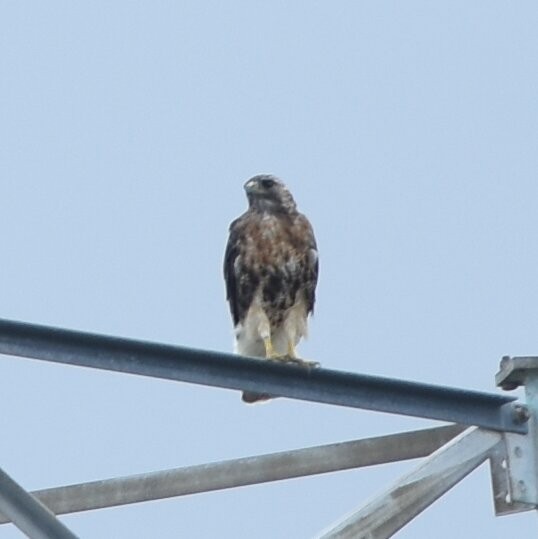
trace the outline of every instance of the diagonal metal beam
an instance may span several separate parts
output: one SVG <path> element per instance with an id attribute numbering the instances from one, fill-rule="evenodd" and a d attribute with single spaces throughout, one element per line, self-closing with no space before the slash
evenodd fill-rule
<path id="1" fill-rule="evenodd" d="M 501 442 L 502 434 L 472 427 L 439 449 L 428 458 L 415 470 L 402 478 L 389 490 L 320 535 L 318 539 L 386 539 L 390 537 L 487 459 Z"/>
<path id="2" fill-rule="evenodd" d="M 94 334 L 4 320 L 0 320 L 0 354 L 17 356 L 206 385 L 248 391 L 323 403 L 436 419 L 455 423 L 476 425 L 495 430 L 525 433 L 527 429 L 525 422 L 514 410 L 513 397 L 494 394 L 324 369 L 308 368 L 208 351 Z"/>
<path id="3" fill-rule="evenodd" d="M 374 465 L 426 456 L 464 430 L 459 424 L 428 429 L 290 451 L 175 469 L 41 490 L 31 493 L 57 514 L 62 514 L 217 490 Z M 10 521 L 0 513 L 0 524 Z"/>
<path id="4" fill-rule="evenodd" d="M 55 515 L 39 501 L 19 485 L 8 475 L 4 471 L 0 469 L 0 510 L 4 515 L 8 516 L 19 529 L 31 539 L 78 539 L 75 535 L 57 519 Z"/>

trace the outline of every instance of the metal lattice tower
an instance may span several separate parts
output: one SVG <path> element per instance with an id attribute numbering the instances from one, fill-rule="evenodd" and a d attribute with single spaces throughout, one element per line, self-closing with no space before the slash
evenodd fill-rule
<path id="1" fill-rule="evenodd" d="M 62 524 L 56 515 L 318 474 L 421 457 L 425 457 L 419 466 L 399 480 L 385 493 L 319 534 L 323 538 L 385 539 L 391 536 L 486 460 L 490 462 L 493 493 L 496 515 L 538 509 L 538 357 L 503 358 L 496 384 L 507 390 L 525 386 L 525 403 L 507 395 L 486 393 L 317 368 L 307 368 L 214 352 L 0 320 L 0 354 L 22 357 L 239 390 L 267 393 L 275 396 L 447 421 L 453 425 L 181 468 L 27 492 L 0 469 L 0 524 L 12 522 L 30 538 L 47 539 L 70 539 L 77 537 Z"/>

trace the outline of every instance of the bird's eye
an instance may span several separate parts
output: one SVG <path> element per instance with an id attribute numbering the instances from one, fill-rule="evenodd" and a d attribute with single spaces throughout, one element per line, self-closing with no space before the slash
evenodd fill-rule
<path id="1" fill-rule="evenodd" d="M 263 179 L 265 180 L 261 180 L 261 185 L 262 183 L 263 188 L 268 189 L 274 186 L 275 182 L 274 180 L 270 179 Z"/>

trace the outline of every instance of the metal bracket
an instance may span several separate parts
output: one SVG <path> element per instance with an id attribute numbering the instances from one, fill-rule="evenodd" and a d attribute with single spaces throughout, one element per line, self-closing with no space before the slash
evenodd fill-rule
<path id="1" fill-rule="evenodd" d="M 529 467 L 529 459 L 525 458 L 529 452 L 529 436 L 506 434 L 492 453 L 490 460 L 490 465 L 495 512 L 496 516 L 501 516 L 531 510 L 537 507 L 532 503 L 527 503 L 529 479 L 534 476 Z"/>
<path id="2" fill-rule="evenodd" d="M 520 414 L 522 420 L 528 420 L 529 433 L 525 434 L 504 433 L 502 442 L 490 459 L 495 507 L 496 514 L 501 515 L 530 510 L 538 508 L 538 357 L 504 357 L 501 362 L 500 369 L 496 376 L 497 385 L 506 390 L 514 389 L 521 385 L 525 387 L 526 402 L 527 406 L 518 405 L 516 413 Z"/>

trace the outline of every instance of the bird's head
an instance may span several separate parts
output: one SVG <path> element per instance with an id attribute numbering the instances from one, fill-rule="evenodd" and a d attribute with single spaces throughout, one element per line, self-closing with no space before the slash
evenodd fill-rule
<path id="1" fill-rule="evenodd" d="M 296 205 L 292 195 L 285 185 L 277 177 L 267 174 L 262 174 L 253 177 L 246 182 L 244 186 L 249 203 L 250 208 L 261 212 L 284 213 L 291 213 L 296 211 Z"/>

